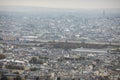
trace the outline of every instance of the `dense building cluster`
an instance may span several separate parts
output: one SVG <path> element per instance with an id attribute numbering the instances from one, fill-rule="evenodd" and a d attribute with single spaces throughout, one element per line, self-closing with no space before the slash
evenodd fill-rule
<path id="1" fill-rule="evenodd" d="M 19 37 L 23 38 L 21 39 L 26 38 L 22 36 L 34 36 L 40 39 L 49 40 L 69 40 L 88 41 L 99 41 L 103 42 L 106 41 L 106 42 L 110 41 L 119 42 L 120 40 L 120 17 L 114 13 L 113 14 L 106 11 L 107 12 L 103 14 L 103 13 L 102 9 L 101 11 L 94 13 L 96 12 L 90 12 L 90 14 L 84 11 L 83 12 L 79 11 L 72 11 L 60 12 L 62 13 L 55 11 L 57 12 L 50 12 L 42 14 L 43 13 L 36 13 L 36 14 L 32 12 L 26 13 L 17 13 L 8 12 L 8 14 L 7 14 L 3 12 L 0 13 L 0 30 L 2 30 L 1 37 L 5 40 L 7 40 L 7 38 L 10 40 L 14 40 L 15 38 L 13 37 Z"/>
<path id="2" fill-rule="evenodd" d="M 99 13 L 90 13 L 90 14 L 79 11 L 67 11 L 69 12 L 47 13 L 42 14 L 37 13 L 35 14 L 31 13 L 13 12 L 3 13 L 5 12 L 0 12 L 0 80 L 120 80 L 120 24 L 120 17 L 117 15 L 107 13 L 107 12 L 103 14 L 103 12 Z"/>
<path id="3" fill-rule="evenodd" d="M 1 53 L 0 58 L 1 58 L 0 63 L 0 68 L 1 66 L 0 72 L 1 76 L 3 74 L 9 78 L 10 77 L 15 78 L 18 74 L 15 73 L 19 73 L 19 76 L 24 80 L 37 80 L 36 78 L 40 78 L 38 80 L 54 80 L 58 78 L 59 78 L 62 80 L 114 80 L 119 80 L 120 72 L 120 67 L 119 69 L 120 63 L 120 54 L 119 49 L 111 50 L 111 48 L 109 47 L 101 49 L 82 48 L 70 49 L 55 48 L 53 47 L 48 43 L 43 45 L 41 42 L 42 46 L 36 46 L 35 43 L 31 43 L 33 44 L 27 42 L 27 46 L 25 42 L 21 45 L 17 44 L 18 45 L 14 44 L 1 43 L 0 51 Z M 1 56 L 5 55 L 2 58 Z M 14 79 L 9 79 L 12 80 Z"/>

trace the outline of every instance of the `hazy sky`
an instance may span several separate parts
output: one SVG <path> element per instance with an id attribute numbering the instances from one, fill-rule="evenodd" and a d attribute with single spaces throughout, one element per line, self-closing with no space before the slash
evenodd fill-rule
<path id="1" fill-rule="evenodd" d="M 0 6 L 28 6 L 39 7 L 43 7 L 58 8 L 120 8 L 120 0 L 0 0 Z"/>

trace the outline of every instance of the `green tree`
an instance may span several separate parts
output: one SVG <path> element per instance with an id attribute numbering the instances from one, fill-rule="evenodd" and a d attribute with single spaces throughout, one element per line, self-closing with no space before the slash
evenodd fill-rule
<path id="1" fill-rule="evenodd" d="M 36 57 L 32 57 L 30 61 L 28 62 L 32 63 L 36 63 L 37 62 L 37 58 Z"/>
<path id="2" fill-rule="evenodd" d="M 120 78 L 119 76 L 117 80 L 120 80 Z"/>
<path id="3" fill-rule="evenodd" d="M 36 77 L 36 80 L 39 80 L 39 77 Z"/>
<path id="4" fill-rule="evenodd" d="M 6 58 L 4 54 L 0 54 L 0 59 L 5 59 Z"/>
<path id="5" fill-rule="evenodd" d="M 13 74 L 19 74 L 19 72 L 13 72 Z"/>
<path id="6" fill-rule="evenodd" d="M 22 80 L 22 79 L 18 74 L 15 79 L 14 77 L 14 80 Z"/>
<path id="7" fill-rule="evenodd" d="M 3 75 L 2 76 L 1 80 L 8 80 L 7 76 Z"/>
<path id="8" fill-rule="evenodd" d="M 60 77 L 57 77 L 57 80 L 61 80 Z"/>

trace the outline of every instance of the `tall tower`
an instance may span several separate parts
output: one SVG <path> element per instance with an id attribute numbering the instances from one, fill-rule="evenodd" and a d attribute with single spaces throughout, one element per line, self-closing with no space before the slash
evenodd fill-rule
<path id="1" fill-rule="evenodd" d="M 102 15 L 104 18 L 106 16 L 106 12 L 107 11 L 103 10 Z"/>

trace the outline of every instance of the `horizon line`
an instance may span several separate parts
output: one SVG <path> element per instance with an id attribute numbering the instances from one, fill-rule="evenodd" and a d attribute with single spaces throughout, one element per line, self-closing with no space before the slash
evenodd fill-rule
<path id="1" fill-rule="evenodd" d="M 12 7 L 16 8 L 20 7 L 18 8 L 42 8 L 55 9 L 62 9 L 75 10 L 83 9 L 86 10 L 99 10 L 104 9 L 102 10 L 111 9 L 120 9 L 120 8 L 113 8 L 115 7 L 111 8 L 66 8 L 54 7 L 48 7 L 36 6 L 11 6 L 7 5 L 9 6 L 5 6 L 1 5 L 3 6 L 0 5 L 0 9 L 2 7 L 10 8 L 14 8 Z"/>

